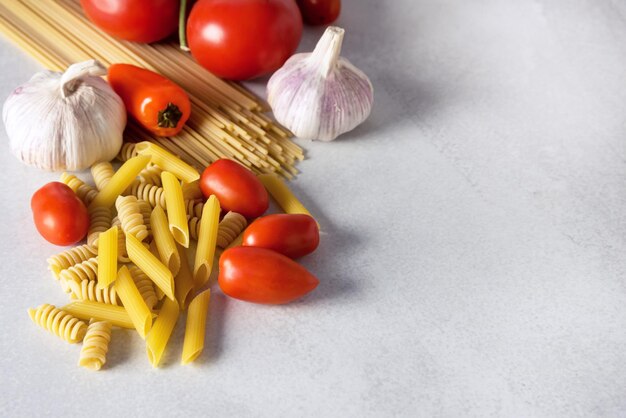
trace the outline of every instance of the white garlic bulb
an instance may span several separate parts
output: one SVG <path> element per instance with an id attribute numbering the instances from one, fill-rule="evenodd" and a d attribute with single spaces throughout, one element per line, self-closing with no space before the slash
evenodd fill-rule
<path id="1" fill-rule="evenodd" d="M 368 77 L 345 58 L 339 57 L 345 29 L 332 26 L 327 28 L 312 53 L 302 53 L 292 56 L 281 69 L 275 72 L 268 82 L 268 101 L 272 108 L 276 120 L 292 131 L 297 137 L 325 141 L 331 141 L 341 134 L 351 130 L 364 121 L 370 114 L 373 101 L 373 87 Z"/>
<path id="2" fill-rule="evenodd" d="M 26 83 L 16 88 L 3 104 L 3 119 L 12 152 L 24 163 L 49 171 L 72 170 L 82 170 L 99 161 L 109 161 L 115 157 L 122 145 L 122 136 L 126 123 L 126 111 L 122 100 L 100 76 L 106 75 L 106 69 L 98 61 L 91 60 L 70 65 L 64 73 L 48 71 L 43 71 L 36 74 Z"/>

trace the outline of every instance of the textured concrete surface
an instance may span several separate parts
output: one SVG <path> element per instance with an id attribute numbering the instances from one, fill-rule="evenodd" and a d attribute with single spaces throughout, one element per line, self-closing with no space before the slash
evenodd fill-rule
<path id="1" fill-rule="evenodd" d="M 615 0 L 406 0 L 402 1 L 348 0 L 338 23 L 347 30 L 343 54 L 370 76 L 375 88 L 375 107 L 368 122 L 331 144 L 303 143 L 309 158 L 299 166 L 303 173 L 291 186 L 321 222 L 323 234 L 320 250 L 303 262 L 322 280 L 318 290 L 300 302 L 284 307 L 257 306 L 230 300 L 216 292 L 211 307 L 206 350 L 196 365 L 179 367 L 183 321 L 179 324 L 161 370 L 150 368 L 142 340 L 131 332 L 115 330 L 107 370 L 96 374 L 77 368 L 79 346 L 70 346 L 33 326 L 25 310 L 44 302 L 63 304 L 66 299 L 46 270 L 45 258 L 58 250 L 38 237 L 30 218 L 29 199 L 34 189 L 56 177 L 21 165 L 8 153 L 5 135 L 0 138 L 4 222 L 0 228 L 0 334 L 0 408 L 5 416 L 272 416 L 338 417 L 427 416 L 498 416 L 521 417 L 625 416 L 626 412 L 626 54 L 626 3 Z M 4 96 L 39 67 L 3 39 L 0 43 L 0 96 Z M 301 48 L 310 51 L 322 29 L 307 29 Z M 262 92 L 263 81 L 249 84 Z"/>

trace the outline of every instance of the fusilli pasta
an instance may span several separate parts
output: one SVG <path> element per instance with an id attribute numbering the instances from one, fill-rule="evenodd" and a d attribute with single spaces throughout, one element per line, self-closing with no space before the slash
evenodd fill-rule
<path id="1" fill-rule="evenodd" d="M 110 208 L 97 206 L 95 207 L 90 207 L 89 212 L 90 222 L 87 239 L 87 244 L 97 248 L 97 244 L 100 233 L 104 232 L 111 227 L 112 217 L 112 212 Z"/>
<path id="2" fill-rule="evenodd" d="M 88 206 L 98 193 L 96 189 L 86 184 L 75 176 L 64 172 L 61 176 L 61 181 L 70 187 L 81 200 Z"/>
<path id="3" fill-rule="evenodd" d="M 218 247 L 225 248 L 236 239 L 239 234 L 246 228 L 247 224 L 246 218 L 240 214 L 231 211 L 227 213 L 219 224 L 216 243 Z"/>
<path id="4" fill-rule="evenodd" d="M 96 371 L 101 369 L 106 362 L 106 356 L 111 337 L 111 323 L 106 321 L 91 321 L 84 337 L 78 365 Z"/>
<path id="5" fill-rule="evenodd" d="M 142 214 L 136 196 L 119 196 L 116 200 L 115 205 L 118 212 L 118 217 L 122 225 L 122 228 L 126 234 L 132 234 L 140 241 L 142 241 L 148 237 L 148 231 L 146 226 L 144 223 L 144 218 Z"/>
<path id="6" fill-rule="evenodd" d="M 93 247 L 87 244 L 75 247 L 58 254 L 52 256 L 47 259 L 49 268 L 58 280 L 61 271 L 75 265 L 87 260 L 97 255 L 97 250 Z"/>
<path id="7" fill-rule="evenodd" d="M 36 308 L 28 310 L 29 315 L 32 320 L 41 327 L 49 331 L 68 342 L 73 344 L 82 340 L 87 329 L 87 325 L 77 318 L 68 313 L 49 304 L 43 304 Z"/>

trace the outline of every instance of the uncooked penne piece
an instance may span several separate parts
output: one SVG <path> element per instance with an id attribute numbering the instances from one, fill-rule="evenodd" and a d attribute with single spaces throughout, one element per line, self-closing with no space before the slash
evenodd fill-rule
<path id="1" fill-rule="evenodd" d="M 135 328 L 131 319 L 124 307 L 120 306 L 84 300 L 82 301 L 76 301 L 62 307 L 61 309 L 80 319 L 88 321 L 92 319 L 100 321 L 107 321 L 114 325 L 122 328 L 133 329 Z"/>
<path id="2" fill-rule="evenodd" d="M 117 276 L 118 244 L 118 230 L 117 226 L 114 226 L 99 235 L 98 246 L 98 265 L 97 288 L 102 289 L 107 287 L 116 280 Z"/>
<path id="3" fill-rule="evenodd" d="M 152 211 L 150 218 L 150 222 L 155 244 L 157 247 L 159 257 L 163 263 L 167 266 L 175 277 L 181 266 L 181 258 L 177 250 L 177 244 L 172 235 L 169 228 L 167 217 L 164 210 L 160 206 L 156 206 Z"/>
<path id="4" fill-rule="evenodd" d="M 147 155 L 151 157 L 151 162 L 158 166 L 165 171 L 170 172 L 185 183 L 190 183 L 199 179 L 200 176 L 197 170 L 174 155 L 155 144 L 150 142 L 145 141 L 136 144 L 135 149 L 139 155 Z"/>
<path id="5" fill-rule="evenodd" d="M 194 267 L 194 281 L 196 289 L 202 287 L 208 280 L 211 274 L 216 244 L 218 227 L 219 223 L 220 207 L 219 201 L 215 195 L 211 195 L 204 206 L 201 220 L 196 253 Z"/>
<path id="6" fill-rule="evenodd" d="M 173 300 L 175 300 L 173 276 L 169 269 L 154 255 L 135 237 L 130 234 L 126 236 L 126 245 L 129 258 L 135 264 L 154 282 L 156 286 L 164 292 L 167 297 Z"/>
<path id="7" fill-rule="evenodd" d="M 187 222 L 187 216 L 181 186 L 177 178 L 170 172 L 164 171 L 161 175 L 167 210 L 167 216 L 170 230 L 175 240 L 185 248 L 189 248 L 189 230 Z"/>
<path id="8" fill-rule="evenodd" d="M 147 352 L 148 358 L 153 367 L 158 367 L 163 353 L 179 316 L 179 308 L 178 304 L 175 300 L 165 299 L 151 330 L 146 339 Z"/>
<path id="9" fill-rule="evenodd" d="M 194 286 L 193 274 L 189 265 L 189 261 L 187 256 L 186 249 L 179 244 L 177 244 L 178 251 L 180 255 L 181 259 L 180 269 L 175 277 L 175 294 L 181 310 L 185 310 L 188 304 L 188 300 L 192 293 Z"/>
<path id="10" fill-rule="evenodd" d="M 210 299 L 210 288 L 196 295 L 189 305 L 188 311 L 181 362 L 183 364 L 187 364 L 193 361 L 200 355 L 204 348 L 205 332 L 208 311 Z"/>
<path id="11" fill-rule="evenodd" d="M 117 279 L 114 286 L 118 297 L 120 298 L 128 314 L 140 336 L 145 339 L 152 325 L 152 313 L 135 284 L 126 266 L 122 266 L 119 270 Z"/>
<path id="12" fill-rule="evenodd" d="M 150 252 L 158 259 L 160 258 L 156 244 L 154 240 L 150 243 L 149 248 Z M 155 286 L 155 292 L 158 301 L 162 300 L 165 296 L 165 294 L 162 289 L 157 286 Z M 175 286 L 175 281 L 174 283 L 174 288 Z"/>
<path id="13" fill-rule="evenodd" d="M 90 207 L 100 206 L 111 207 L 113 206 L 117 197 L 124 192 L 135 179 L 139 172 L 144 169 L 150 160 L 150 156 L 140 155 L 127 160 L 113 176 L 103 189 L 99 191 L 97 195 L 90 204 Z"/>
<path id="14" fill-rule="evenodd" d="M 305 214 L 312 216 L 302 203 L 301 203 L 289 189 L 285 183 L 275 174 L 260 174 L 258 177 L 268 192 L 285 213 L 292 214 Z"/>

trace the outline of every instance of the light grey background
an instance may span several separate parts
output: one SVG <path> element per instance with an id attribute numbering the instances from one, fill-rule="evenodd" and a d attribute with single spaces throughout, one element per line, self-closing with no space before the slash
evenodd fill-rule
<path id="1" fill-rule="evenodd" d="M 428 416 L 498 416 L 521 417 L 625 416 L 626 408 L 626 4 L 619 0 L 406 0 L 402 1 L 346 0 L 339 24 L 347 29 L 343 55 L 369 74 L 375 87 L 375 107 L 368 122 L 331 144 L 302 142 L 309 158 L 299 166 L 303 173 L 290 185 L 322 223 L 323 237 L 319 250 L 303 262 L 322 280 L 318 290 L 300 302 L 282 307 L 256 306 L 214 295 L 206 350 L 196 365 L 180 367 L 182 320 L 160 370 L 150 368 L 142 341 L 134 332 L 115 331 L 106 372 L 92 373 L 76 367 L 80 346 L 70 346 L 33 326 L 25 310 L 44 302 L 63 304 L 66 299 L 46 269 L 45 257 L 59 250 L 37 236 L 28 204 L 33 190 L 58 176 L 25 167 L 9 154 L 4 133 L 0 147 L 2 209 L 0 278 L 0 410 L 4 416 L 279 416 L 335 417 Z M 5 96 L 40 67 L 3 39 L 0 43 L 0 96 Z M 306 29 L 301 50 L 311 50 L 322 29 Z M 252 86 L 262 92 L 262 82 Z"/>

